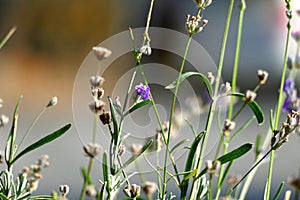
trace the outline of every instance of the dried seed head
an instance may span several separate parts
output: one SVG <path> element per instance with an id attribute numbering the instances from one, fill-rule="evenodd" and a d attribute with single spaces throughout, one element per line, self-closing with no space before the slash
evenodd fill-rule
<path id="1" fill-rule="evenodd" d="M 247 90 L 246 92 L 244 101 L 247 102 L 251 102 L 255 100 L 253 99 L 255 99 L 257 94 L 254 92 L 250 90 Z"/>
<path id="2" fill-rule="evenodd" d="M 9 123 L 9 118 L 5 115 L 2 114 L 0 117 L 0 127 L 3 127 Z"/>
<path id="3" fill-rule="evenodd" d="M 186 24 L 185 22 L 186 29 L 190 35 L 192 35 L 202 31 L 205 26 L 207 25 L 208 21 L 209 20 L 205 20 L 205 19 L 201 21 L 201 19 L 202 19 L 199 15 L 195 16 L 193 16 L 187 15 L 186 18 Z M 201 22 L 201 25 L 200 23 Z"/>
<path id="4" fill-rule="evenodd" d="M 87 196 L 91 197 L 95 197 L 97 193 L 96 189 L 95 189 L 94 185 L 88 185 L 86 188 L 86 192 Z"/>
<path id="5" fill-rule="evenodd" d="M 104 81 L 104 78 L 98 75 L 94 76 L 91 76 L 90 78 L 90 82 L 91 86 L 96 87 L 98 87 L 102 85 Z"/>
<path id="6" fill-rule="evenodd" d="M 107 58 L 111 55 L 112 52 L 109 50 L 103 47 L 94 47 L 92 48 L 94 55 L 99 59 L 97 60 L 101 61 Z"/>
<path id="7" fill-rule="evenodd" d="M 70 189 L 68 185 L 60 185 L 59 188 L 59 192 L 63 195 L 61 196 L 66 197 L 69 192 Z"/>
<path id="8" fill-rule="evenodd" d="M 105 106 L 106 105 L 104 101 L 94 98 L 93 100 L 94 101 L 90 103 L 89 106 L 91 111 L 95 113 L 97 113 L 103 110 Z"/>
<path id="9" fill-rule="evenodd" d="M 110 124 L 112 120 L 111 113 L 107 111 L 105 113 L 105 111 L 100 115 L 99 116 L 100 120 L 104 125 L 109 124 Z"/>
<path id="10" fill-rule="evenodd" d="M 229 82 L 225 82 L 225 84 L 222 84 L 220 88 L 220 94 L 222 95 L 226 95 L 230 93 L 231 91 L 231 86 Z"/>
<path id="11" fill-rule="evenodd" d="M 148 56 L 151 55 L 152 51 L 151 47 L 150 46 L 150 42 L 147 42 L 147 44 L 142 46 L 142 47 L 138 49 L 138 53 L 140 53 Z"/>
<path id="12" fill-rule="evenodd" d="M 261 85 L 265 84 L 267 80 L 269 75 L 267 71 L 259 69 L 257 72 L 257 75 L 259 80 L 259 84 L 261 84 Z"/>
<path id="13" fill-rule="evenodd" d="M 196 4 L 197 8 L 204 9 L 212 3 L 212 0 L 194 0 L 194 1 Z"/>
<path id="14" fill-rule="evenodd" d="M 142 145 L 138 144 L 132 144 L 130 147 L 131 151 L 135 154 L 137 154 L 141 153 L 142 147 Z"/>
<path id="15" fill-rule="evenodd" d="M 84 151 L 86 154 L 88 156 L 92 158 L 96 156 L 100 153 L 101 149 L 101 146 L 99 144 L 95 143 L 96 144 L 89 143 L 89 144 L 83 147 Z"/>
<path id="16" fill-rule="evenodd" d="M 52 97 L 47 105 L 47 107 L 55 106 L 58 102 L 58 98 L 55 96 L 53 97 Z"/>
<path id="17" fill-rule="evenodd" d="M 104 89 L 102 88 L 96 87 L 92 87 L 91 91 L 94 98 L 98 99 L 99 101 L 104 95 Z"/>
<path id="18" fill-rule="evenodd" d="M 155 191 L 156 191 L 157 187 L 156 183 L 154 182 L 152 182 L 146 181 L 142 188 L 146 195 L 148 195 L 152 196 Z"/>
<path id="19" fill-rule="evenodd" d="M 213 84 L 215 80 L 215 77 L 212 72 L 208 72 L 207 74 L 207 78 L 208 78 L 211 84 Z"/>
<path id="20" fill-rule="evenodd" d="M 118 155 L 121 156 L 125 153 L 126 149 L 127 148 L 123 145 L 121 145 L 119 146 Z"/>
<path id="21" fill-rule="evenodd" d="M 299 190 L 300 190 L 300 177 L 290 176 L 292 177 L 288 177 L 287 182 L 296 189 Z"/>
<path id="22" fill-rule="evenodd" d="M 125 195 L 130 198 L 135 198 L 139 196 L 140 196 L 140 188 L 141 190 L 140 186 L 135 184 L 130 184 L 132 185 L 126 185 L 126 186 L 123 191 L 124 191 Z"/>

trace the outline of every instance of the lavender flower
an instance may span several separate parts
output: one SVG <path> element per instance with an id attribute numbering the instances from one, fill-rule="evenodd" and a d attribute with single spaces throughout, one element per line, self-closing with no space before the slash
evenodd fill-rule
<path id="1" fill-rule="evenodd" d="M 152 99 L 150 93 L 150 87 L 147 87 L 149 86 L 142 84 L 144 83 L 140 83 L 140 84 L 135 86 L 136 93 L 136 97 L 135 97 L 137 102 L 142 101 L 140 100 L 144 101 L 149 99 L 150 100 Z"/>
<path id="2" fill-rule="evenodd" d="M 292 78 L 288 78 L 285 82 L 284 85 L 283 90 L 286 94 L 287 96 L 284 102 L 282 110 L 284 112 L 291 112 L 293 110 L 299 111 L 299 101 L 297 95 L 297 91 L 295 87 L 295 83 L 293 79 Z"/>

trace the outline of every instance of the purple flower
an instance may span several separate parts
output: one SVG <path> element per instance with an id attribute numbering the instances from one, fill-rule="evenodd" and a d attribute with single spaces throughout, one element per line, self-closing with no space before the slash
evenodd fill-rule
<path id="1" fill-rule="evenodd" d="M 135 86 L 136 94 L 136 101 L 142 100 L 143 101 L 148 99 L 150 100 L 152 99 L 150 95 L 150 87 L 147 87 L 149 86 L 142 84 L 144 83 L 140 83 L 140 84 Z"/>
<path id="2" fill-rule="evenodd" d="M 282 110 L 284 112 L 291 112 L 293 110 L 298 111 L 299 109 L 299 103 L 297 95 L 297 91 L 295 87 L 295 83 L 293 79 L 291 78 L 289 78 L 285 81 L 283 90 L 286 94 L 287 95 L 283 105 Z"/>

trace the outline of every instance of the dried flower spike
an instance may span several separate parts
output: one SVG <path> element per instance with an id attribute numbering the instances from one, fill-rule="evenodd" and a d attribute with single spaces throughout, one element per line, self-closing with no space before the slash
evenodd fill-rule
<path id="1" fill-rule="evenodd" d="M 58 102 L 58 98 L 55 96 L 53 97 L 52 97 L 47 105 L 47 107 L 55 106 Z"/>
<path id="2" fill-rule="evenodd" d="M 195 16 L 193 16 L 187 15 L 186 18 L 186 24 L 185 22 L 186 29 L 190 35 L 191 35 L 201 32 L 206 25 L 207 25 L 208 21 L 209 20 L 203 19 L 205 20 L 201 20 L 201 17 L 199 15 Z M 200 25 L 199 23 L 202 21 L 202 22 Z"/>
<path id="3" fill-rule="evenodd" d="M 94 55 L 99 59 L 97 60 L 101 61 L 107 58 L 111 55 L 112 52 L 110 50 L 103 47 L 94 47 L 92 48 Z"/>

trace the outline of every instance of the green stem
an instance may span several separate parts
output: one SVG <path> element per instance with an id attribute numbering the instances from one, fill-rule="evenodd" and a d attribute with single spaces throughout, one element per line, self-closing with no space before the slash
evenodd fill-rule
<path id="1" fill-rule="evenodd" d="M 25 133 L 18 146 L 16 151 L 16 153 L 18 149 L 19 149 L 26 138 L 31 131 L 34 126 L 43 114 L 47 109 L 47 107 L 45 107 L 36 117 L 32 123 L 31 123 L 29 127 Z"/>
<path id="2" fill-rule="evenodd" d="M 183 58 L 179 72 L 178 77 L 178 81 L 177 81 L 175 90 L 171 107 L 171 110 L 169 120 L 169 126 L 167 139 L 166 144 L 166 150 L 164 160 L 163 178 L 163 182 L 162 195 L 163 195 L 166 193 L 167 169 L 168 151 L 170 140 L 173 117 L 173 114 L 175 109 L 175 105 L 180 82 L 180 78 L 183 72 L 184 67 L 188 51 L 192 36 L 190 35 L 187 41 L 187 42 Z"/>
<path id="3" fill-rule="evenodd" d="M 210 131 L 213 119 L 215 107 L 217 102 L 216 100 L 221 79 L 223 64 L 227 42 L 227 40 L 230 24 L 232 13 L 233 8 L 234 4 L 234 0 L 230 0 L 224 30 L 222 43 L 220 56 L 219 60 L 218 69 L 215 85 L 213 98 L 208 115 L 208 116 L 205 129 L 205 133 L 201 146 L 200 156 L 198 160 L 197 167 L 197 172 L 196 177 L 198 176 L 201 171 L 202 161 L 203 163 L 204 154 L 206 147 L 206 145 Z M 190 199 L 195 199 L 197 194 L 198 188 L 194 186 L 198 185 L 199 179 L 193 181 L 192 189 L 190 197 Z"/>
<path id="4" fill-rule="evenodd" d="M 14 33 L 16 31 L 17 27 L 13 27 L 4 38 L 4 39 L 1 40 L 0 45 L 0 51 L 2 48 L 7 42 Z"/>
<path id="5" fill-rule="evenodd" d="M 81 191 L 80 200 L 84 200 L 86 191 L 86 186 L 87 188 L 88 181 L 91 171 L 93 162 L 93 158 L 91 158 L 90 157 L 88 166 L 87 170 L 87 174 L 85 178 L 84 176 L 84 183 Z"/>
<path id="6" fill-rule="evenodd" d="M 287 34 L 285 50 L 283 67 L 281 79 L 280 92 L 279 92 L 277 108 L 276 109 L 275 118 L 274 129 L 276 130 L 278 126 L 283 102 L 283 90 L 285 79 L 287 68 L 287 63 L 289 47 L 289 43 L 291 30 L 290 18 L 287 26 L 288 30 Z M 268 200 L 270 197 L 270 193 L 272 178 L 273 167 L 274 161 L 274 152 L 271 152 L 270 159 L 268 176 L 268 180 L 266 190 L 266 196 Z"/>

